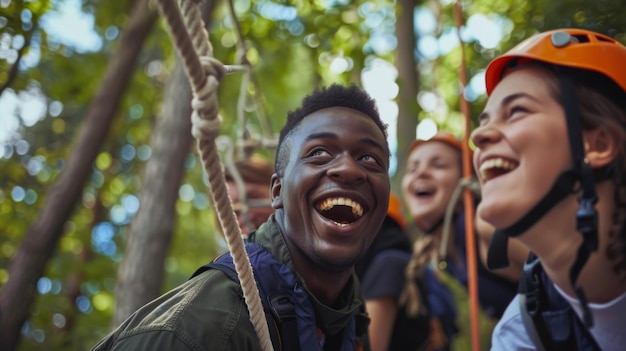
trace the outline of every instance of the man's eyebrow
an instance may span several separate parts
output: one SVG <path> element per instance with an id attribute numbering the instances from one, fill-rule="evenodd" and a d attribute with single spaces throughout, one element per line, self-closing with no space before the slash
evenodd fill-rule
<path id="1" fill-rule="evenodd" d="M 316 139 L 326 138 L 333 139 L 339 139 L 339 136 L 337 134 L 329 132 L 322 132 L 320 133 L 314 133 L 306 137 L 305 142 Z M 359 142 L 373 146 L 379 149 L 383 152 L 388 153 L 387 149 L 382 145 L 372 138 L 368 137 L 364 137 L 359 140 Z"/>
<path id="2" fill-rule="evenodd" d="M 375 140 L 371 138 L 367 137 L 363 137 L 365 138 L 361 138 L 360 141 L 362 143 L 368 144 L 377 148 L 381 150 L 382 152 L 387 153 L 388 153 L 388 150 L 382 145 Z"/>
<path id="3" fill-rule="evenodd" d="M 315 133 L 311 134 L 306 137 L 305 142 L 307 142 L 316 139 L 329 138 L 336 139 L 340 138 L 336 134 L 328 132 L 323 132 L 319 133 Z"/>

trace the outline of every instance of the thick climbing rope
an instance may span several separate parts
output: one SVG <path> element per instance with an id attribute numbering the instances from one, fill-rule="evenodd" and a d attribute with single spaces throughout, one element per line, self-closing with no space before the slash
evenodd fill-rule
<path id="1" fill-rule="evenodd" d="M 210 194 L 231 253 L 250 315 L 250 319 L 258 337 L 261 350 L 266 351 L 273 350 L 267 323 L 250 262 L 245 250 L 240 230 L 226 189 L 224 173 L 218 154 L 215 140 L 220 130 L 221 122 L 218 110 L 217 88 L 224 75 L 240 68 L 226 67 L 212 56 L 212 48 L 198 6 L 198 1 L 186 0 L 179 0 L 178 4 L 173 0 L 156 0 L 161 14 L 166 21 L 177 50 L 181 58 L 193 92 L 192 134 L 195 138 L 204 169 L 208 177 Z"/>
<path id="2" fill-rule="evenodd" d="M 468 287 L 472 350 L 479 351 L 480 347 L 479 312 L 478 293 L 478 272 L 476 247 L 476 240 L 474 228 L 474 198 L 470 189 L 466 188 L 463 193 L 466 227 L 466 253 L 468 280 Z M 469 136 L 471 129 L 469 106 L 468 102 L 465 98 L 464 90 L 467 85 L 467 79 L 465 50 L 461 34 L 461 27 L 463 23 L 463 17 L 461 3 L 457 0 L 454 5 L 454 17 L 457 36 L 460 44 L 461 52 L 461 64 L 459 68 L 459 82 L 462 90 L 460 95 L 460 104 L 462 112 L 464 116 L 465 126 L 462 148 L 463 172 L 464 179 L 470 179 L 472 175 L 472 168 L 471 153 L 469 147 Z"/>

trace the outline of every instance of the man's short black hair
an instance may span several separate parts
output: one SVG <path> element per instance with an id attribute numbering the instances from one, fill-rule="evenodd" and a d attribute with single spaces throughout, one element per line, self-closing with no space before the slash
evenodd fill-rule
<path id="1" fill-rule="evenodd" d="M 295 110 L 288 113 L 286 123 L 280 132 L 275 163 L 276 172 L 280 178 L 283 176 L 284 169 L 288 161 L 291 144 L 284 141 L 293 133 L 304 118 L 313 113 L 319 110 L 332 107 L 345 107 L 359 111 L 363 113 L 377 124 L 387 140 L 387 126 L 381 119 L 374 100 L 363 90 L 353 84 L 347 87 L 337 84 L 333 84 L 328 87 L 317 89 L 303 99 L 300 107 Z"/>

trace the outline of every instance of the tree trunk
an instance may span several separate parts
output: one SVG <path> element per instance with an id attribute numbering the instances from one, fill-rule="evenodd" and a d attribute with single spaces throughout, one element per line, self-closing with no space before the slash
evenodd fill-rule
<path id="1" fill-rule="evenodd" d="M 161 118 L 157 121 L 152 138 L 152 154 L 146 165 L 143 184 L 139 195 L 140 207 L 133 219 L 128 235 L 124 256 L 120 266 L 116 291 L 116 305 L 113 321 L 114 326 L 118 325 L 140 306 L 158 296 L 161 290 L 164 273 L 163 264 L 167 254 L 172 236 L 176 201 L 184 170 L 184 160 L 189 153 L 192 140 L 191 131 L 191 89 L 187 78 L 178 59 L 177 66 L 173 71 L 165 89 L 165 96 L 168 97 L 164 104 Z"/>
<path id="2" fill-rule="evenodd" d="M 118 276 L 116 294 L 116 307 L 112 322 L 114 327 L 120 324 L 137 309 L 160 295 L 164 278 L 164 262 L 168 252 L 172 236 L 175 219 L 175 206 L 178 196 L 178 192 L 184 173 L 184 161 L 191 149 L 193 139 L 191 133 L 191 104 L 192 94 L 190 84 L 178 56 L 176 65 L 168 81 L 164 95 L 166 99 L 163 106 L 162 115 L 155 127 L 151 143 L 153 152 L 146 166 L 143 184 L 139 197 L 140 207 L 132 222 Z M 213 7 L 213 1 L 204 1 L 201 6 L 202 16 L 207 24 Z"/>
<path id="3" fill-rule="evenodd" d="M 395 173 L 392 178 L 392 190 L 397 193 L 400 193 L 400 185 L 402 173 L 406 167 L 406 162 L 408 147 L 412 141 L 416 138 L 416 128 L 418 120 L 419 107 L 417 103 L 417 96 L 419 89 L 419 73 L 417 69 L 417 63 L 415 59 L 416 41 L 417 40 L 414 28 L 414 10 L 417 3 L 415 0 L 400 0 L 399 4 L 396 29 L 396 35 L 398 40 L 397 61 L 399 91 L 398 104 L 399 109 L 396 134 L 397 138 L 397 149 L 396 153 L 397 161 L 397 168 Z"/>
<path id="4" fill-rule="evenodd" d="M 48 191 L 44 205 L 38 217 L 28 230 L 8 269 L 9 279 L 0 294 L 0 349 L 4 351 L 15 350 L 20 339 L 20 331 L 29 314 L 36 295 L 36 285 L 43 273 L 47 263 L 53 255 L 57 243 L 62 235 L 64 223 L 69 219 L 82 192 L 83 186 L 91 173 L 93 163 L 110 127 L 122 96 L 130 81 L 142 44 L 153 26 L 157 18 L 156 12 L 148 9 L 148 0 L 140 0 L 134 7 L 130 21 L 120 35 L 120 49 L 111 59 L 99 89 L 90 105 L 79 133 L 77 141 L 64 169 L 55 183 Z"/>

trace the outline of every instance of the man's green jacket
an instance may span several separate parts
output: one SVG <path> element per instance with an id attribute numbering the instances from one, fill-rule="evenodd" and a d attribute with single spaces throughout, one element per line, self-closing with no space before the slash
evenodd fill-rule
<path id="1" fill-rule="evenodd" d="M 157 350 L 200 350 L 221 351 L 260 350 L 258 338 L 250 321 L 240 285 L 229 278 L 221 270 L 210 269 L 140 308 L 117 328 L 91 349 L 93 351 L 116 350 L 150 351 Z M 364 303 L 356 276 L 352 276 L 338 300 L 343 302 L 343 306 L 337 309 L 321 304 L 308 290 L 297 273 L 296 276 L 306 291 L 315 310 L 316 322 L 321 340 L 325 340 L 327 335 L 336 335 L 343 330 L 357 310 Z M 248 241 L 255 242 L 272 254 L 274 258 L 294 271 L 288 249 L 273 216 L 250 236 Z M 361 337 L 365 349 L 369 349 L 366 331 Z M 254 273 L 262 276 L 263 272 Z"/>

